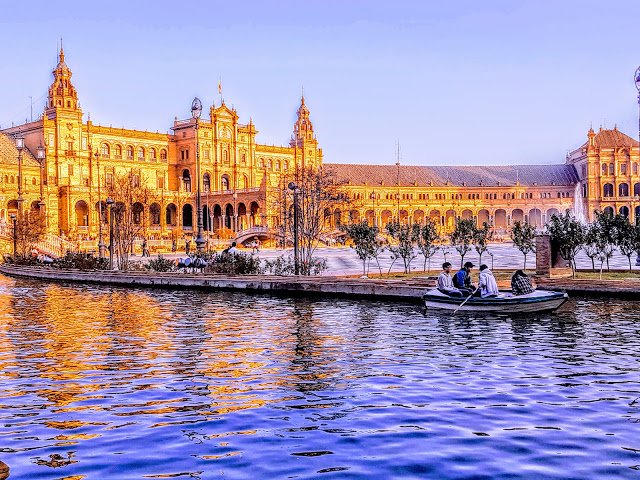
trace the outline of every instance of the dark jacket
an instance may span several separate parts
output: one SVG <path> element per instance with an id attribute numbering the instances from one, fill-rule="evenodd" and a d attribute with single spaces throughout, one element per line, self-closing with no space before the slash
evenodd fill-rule
<path id="1" fill-rule="evenodd" d="M 471 278 L 469 274 L 465 269 L 462 269 L 456 273 L 453 278 L 453 283 L 455 287 L 460 288 L 473 288 L 471 282 Z"/>

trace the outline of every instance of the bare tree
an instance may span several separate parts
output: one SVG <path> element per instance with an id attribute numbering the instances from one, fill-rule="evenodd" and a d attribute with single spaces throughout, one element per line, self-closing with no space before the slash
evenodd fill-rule
<path id="1" fill-rule="evenodd" d="M 35 246 L 41 241 L 46 233 L 46 223 L 44 217 L 37 212 L 27 211 L 17 215 L 15 235 L 16 241 L 16 256 L 27 257 Z"/>
<path id="2" fill-rule="evenodd" d="M 330 228 L 326 216 L 336 209 L 342 209 L 349 204 L 349 200 L 343 188 L 344 182 L 336 178 L 335 172 L 325 166 L 301 168 L 296 174 L 283 178 L 283 189 L 272 189 L 270 199 L 275 211 L 279 212 L 282 229 L 285 238 L 294 234 L 294 195 L 298 198 L 298 227 L 300 271 L 303 275 L 309 274 L 313 263 L 313 256 L 323 234 L 329 233 Z M 295 190 L 290 189 L 288 185 L 295 186 Z"/>
<path id="3" fill-rule="evenodd" d="M 147 179 L 130 170 L 127 174 L 114 176 L 112 184 L 107 187 L 107 195 L 115 202 L 112 206 L 113 212 L 113 253 L 117 261 L 117 265 L 120 270 L 128 270 L 129 256 L 132 251 L 135 240 L 140 237 L 144 230 L 146 221 L 145 216 L 150 204 L 157 199 L 157 195 L 147 184 Z"/>

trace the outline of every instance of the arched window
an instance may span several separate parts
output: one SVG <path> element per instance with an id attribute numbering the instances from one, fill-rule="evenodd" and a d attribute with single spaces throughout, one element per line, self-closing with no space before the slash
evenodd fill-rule
<path id="1" fill-rule="evenodd" d="M 205 173 L 203 177 L 203 188 L 205 192 L 210 192 L 211 188 L 211 186 L 210 175 L 207 173 Z"/>
<path id="2" fill-rule="evenodd" d="M 133 160 L 134 154 L 134 150 L 132 146 L 127 146 L 126 149 L 126 154 L 127 160 Z"/>
<path id="3" fill-rule="evenodd" d="M 262 158 L 260 158 L 258 162 L 258 167 L 260 168 L 264 168 L 264 159 Z"/>
<path id="4" fill-rule="evenodd" d="M 607 166 L 606 164 L 602 164 L 602 175 L 607 175 L 608 169 L 607 170 Z"/>
<path id="5" fill-rule="evenodd" d="M 122 159 L 122 146 L 120 145 L 116 145 L 115 148 L 115 158 L 118 159 Z"/>
<path id="6" fill-rule="evenodd" d="M 273 161 L 274 160 L 270 159 L 268 161 L 268 168 L 269 170 L 273 170 Z"/>
<path id="7" fill-rule="evenodd" d="M 636 196 L 640 196 L 640 183 L 635 183 L 634 186 L 634 191 L 633 195 Z"/>
<path id="8" fill-rule="evenodd" d="M 221 180 L 221 188 L 224 192 L 225 191 L 229 190 L 229 179 L 228 175 L 222 175 Z"/>
<path id="9" fill-rule="evenodd" d="M 288 161 L 285 160 L 283 163 L 283 171 L 288 171 L 288 167 L 289 167 Z"/>
<path id="10" fill-rule="evenodd" d="M 183 183 L 186 192 L 191 192 L 191 181 L 190 172 L 188 169 L 184 169 L 182 175 Z"/>
<path id="11" fill-rule="evenodd" d="M 156 150 L 155 148 L 151 148 L 149 151 L 149 156 L 151 160 L 156 161 L 157 159 L 156 154 Z"/>
<path id="12" fill-rule="evenodd" d="M 627 165 L 626 163 L 622 163 L 620 166 L 620 173 L 623 175 L 627 174 Z"/>
<path id="13" fill-rule="evenodd" d="M 638 173 L 638 165 L 637 163 L 633 163 L 632 171 L 634 175 L 637 175 Z"/>
<path id="14" fill-rule="evenodd" d="M 626 183 L 623 183 L 619 184 L 619 196 L 621 197 L 625 197 L 629 196 L 629 185 Z"/>
<path id="15" fill-rule="evenodd" d="M 226 149 L 222 152 L 223 161 L 224 163 L 228 163 L 229 159 L 228 158 L 228 153 Z"/>
<path id="16" fill-rule="evenodd" d="M 167 151 L 166 149 L 162 149 L 160 152 L 160 159 L 166 161 L 167 159 Z"/>
<path id="17" fill-rule="evenodd" d="M 145 158 L 145 152 L 144 148 L 140 147 L 139 147 L 137 151 L 137 154 L 138 160 L 144 160 Z"/>
<path id="18" fill-rule="evenodd" d="M 613 197 L 614 195 L 614 188 L 612 184 L 608 183 L 603 185 L 603 196 L 606 197 Z"/>
<path id="19" fill-rule="evenodd" d="M 244 153 L 242 153 L 241 158 L 241 162 L 244 166 L 246 163 L 246 154 Z"/>
<path id="20" fill-rule="evenodd" d="M 103 145 L 102 143 L 101 149 L 102 157 L 105 158 L 109 158 L 110 154 L 110 148 L 108 144 L 104 143 Z"/>
<path id="21" fill-rule="evenodd" d="M 614 175 L 615 173 L 615 168 L 613 163 L 610 163 L 609 166 L 609 175 Z"/>

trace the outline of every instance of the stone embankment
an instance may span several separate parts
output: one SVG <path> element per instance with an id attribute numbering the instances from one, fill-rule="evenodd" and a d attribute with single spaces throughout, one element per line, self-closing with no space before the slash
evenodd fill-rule
<path id="1" fill-rule="evenodd" d="M 275 294 L 363 298 L 387 300 L 415 303 L 421 303 L 421 298 L 427 289 L 434 286 L 434 280 L 426 278 L 416 278 L 409 280 L 377 279 L 366 279 L 322 276 L 301 277 L 265 276 L 234 276 L 211 274 L 171 272 L 167 273 L 64 270 L 50 268 L 1 265 L 0 272 L 9 276 L 60 282 L 74 282 L 134 287 L 181 288 L 215 291 L 226 290 L 268 293 Z"/>
<path id="2" fill-rule="evenodd" d="M 575 295 L 602 296 L 633 299 L 640 300 L 640 279 L 608 280 L 583 279 L 563 278 L 552 278 L 536 277 L 536 282 L 539 288 L 550 290 L 567 292 L 570 296 Z"/>
<path id="3" fill-rule="evenodd" d="M 195 289 L 214 291 L 236 291 L 257 292 L 284 295 L 303 295 L 321 297 L 344 297 L 376 299 L 415 303 L 421 303 L 421 298 L 425 291 L 435 285 L 433 277 L 416 277 L 409 279 L 367 279 L 327 276 L 296 277 L 259 275 L 249 276 L 174 272 L 170 273 L 62 270 L 50 268 L 1 265 L 0 272 L 9 276 L 49 281 L 86 283 L 121 286 L 152 288 L 172 288 Z M 538 288 L 566 292 L 572 295 L 607 296 L 640 300 L 640 279 L 614 280 L 605 280 L 535 277 Z M 508 282 L 499 282 L 500 289 L 509 289 Z"/>

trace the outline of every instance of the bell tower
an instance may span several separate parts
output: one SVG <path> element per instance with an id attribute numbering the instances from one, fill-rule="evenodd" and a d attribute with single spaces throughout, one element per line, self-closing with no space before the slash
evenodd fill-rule
<path id="1" fill-rule="evenodd" d="M 77 92 L 71 81 L 72 72 L 65 62 L 65 57 L 63 48 L 61 46 L 59 54 L 59 63 L 53 71 L 54 80 L 49 89 L 48 94 L 47 105 L 45 109 L 45 115 L 50 119 L 56 118 L 60 114 L 64 114 L 76 117 L 79 113 L 81 120 L 81 112 L 78 100 Z"/>
<path id="2" fill-rule="evenodd" d="M 318 144 L 317 139 L 314 133 L 313 125 L 310 119 L 310 112 L 305 103 L 304 95 L 302 95 L 300 105 L 297 111 L 297 119 L 294 125 L 293 134 L 289 145 L 294 148 L 294 152 L 296 163 L 296 167 L 301 167 L 318 166 L 322 160 L 322 150 L 318 148 Z"/>

